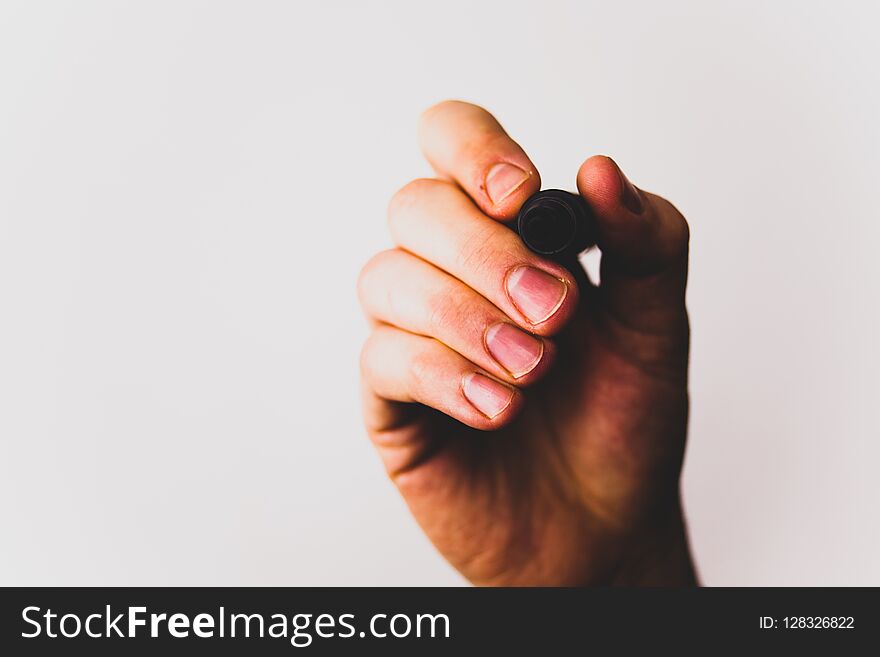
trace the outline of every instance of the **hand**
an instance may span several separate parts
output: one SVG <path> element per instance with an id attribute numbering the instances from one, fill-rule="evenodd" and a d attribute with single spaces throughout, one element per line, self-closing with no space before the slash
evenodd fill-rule
<path id="1" fill-rule="evenodd" d="M 580 267 L 572 272 L 529 251 L 507 225 L 524 201 L 541 187 L 538 172 L 525 153 L 484 109 L 461 102 L 444 102 L 425 112 L 419 130 L 422 149 L 440 178 L 414 180 L 397 193 L 389 206 L 389 223 L 397 248 L 377 254 L 363 269 L 359 282 L 359 297 L 373 328 L 361 357 L 366 427 L 388 471 L 418 522 L 445 558 L 473 583 L 481 585 L 687 585 L 696 583 L 680 506 L 679 481 L 688 417 L 687 368 L 689 332 L 684 297 L 687 274 L 688 227 L 683 217 L 668 201 L 633 187 L 609 157 L 588 158 L 577 173 L 577 187 L 596 215 L 601 253 L 600 285 L 593 285 Z"/>

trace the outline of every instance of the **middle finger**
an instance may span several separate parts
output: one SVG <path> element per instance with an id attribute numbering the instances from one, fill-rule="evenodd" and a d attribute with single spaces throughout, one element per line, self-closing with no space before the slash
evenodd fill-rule
<path id="1" fill-rule="evenodd" d="M 536 380 L 548 369 L 554 355 L 554 346 L 550 341 L 533 335 L 515 326 L 498 308 L 458 280 L 428 263 L 400 249 L 394 249 L 377 254 L 364 268 L 359 279 L 358 290 L 364 309 L 372 319 L 401 328 L 409 332 L 435 338 L 475 364 L 501 379 L 517 385 L 526 385 Z"/>
<path id="2" fill-rule="evenodd" d="M 549 335 L 558 331 L 572 314 L 577 304 L 577 288 L 573 276 L 565 268 L 530 251 L 510 228 L 485 216 L 456 185 L 441 180 L 421 179 L 410 183 L 396 194 L 389 207 L 389 224 L 393 238 L 399 246 L 445 271 L 479 293 L 528 330 L 543 335 Z"/>

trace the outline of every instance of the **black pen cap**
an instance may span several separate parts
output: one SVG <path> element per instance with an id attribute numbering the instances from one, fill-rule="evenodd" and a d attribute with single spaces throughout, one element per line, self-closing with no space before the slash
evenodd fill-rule
<path id="1" fill-rule="evenodd" d="M 581 196 L 563 190 L 551 189 L 537 192 L 526 201 L 518 213 L 515 224 L 515 229 L 528 248 L 534 252 L 555 260 L 570 260 L 595 243 L 595 231 L 593 217 L 588 205 Z"/>

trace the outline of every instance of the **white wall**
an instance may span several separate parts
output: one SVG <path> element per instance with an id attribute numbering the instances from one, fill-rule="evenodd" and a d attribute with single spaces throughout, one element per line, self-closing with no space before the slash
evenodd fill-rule
<path id="1" fill-rule="evenodd" d="M 486 104 L 533 156 L 548 186 L 572 187 L 578 163 L 593 152 L 611 153 L 639 185 L 670 197 L 692 221 L 692 419 L 684 486 L 694 545 L 707 584 L 880 584 L 880 418 L 878 199 L 875 180 L 880 166 L 880 43 L 868 3 L 542 2 L 331 3 L 251 2 L 3 2 L 0 12 L 0 584 L 457 584 L 462 580 L 432 551 L 384 476 L 359 425 L 356 360 L 364 333 L 353 285 L 361 263 L 386 244 L 385 201 L 407 179 L 429 173 L 417 152 L 414 129 L 419 110 L 447 96 Z"/>

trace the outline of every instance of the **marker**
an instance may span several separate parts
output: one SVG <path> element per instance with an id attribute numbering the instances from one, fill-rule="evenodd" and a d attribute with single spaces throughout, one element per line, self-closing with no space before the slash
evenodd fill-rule
<path id="1" fill-rule="evenodd" d="M 581 196 L 562 190 L 551 189 L 537 192 L 526 201 L 518 213 L 515 223 L 515 230 L 529 249 L 538 254 L 563 263 L 576 260 L 577 255 L 595 243 L 595 232 L 593 216 L 587 204 Z"/>

